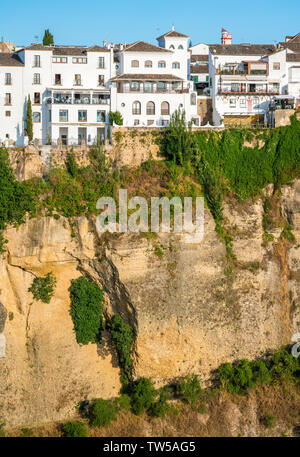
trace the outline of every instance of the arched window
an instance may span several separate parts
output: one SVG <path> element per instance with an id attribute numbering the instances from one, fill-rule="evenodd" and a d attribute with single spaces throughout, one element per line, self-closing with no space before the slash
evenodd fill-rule
<path id="1" fill-rule="evenodd" d="M 173 49 L 175 49 L 174 45 L 170 45 L 169 49 L 175 50 Z"/>
<path id="2" fill-rule="evenodd" d="M 175 62 L 172 64 L 172 68 L 175 69 L 180 69 L 180 63 L 179 62 Z"/>
<path id="3" fill-rule="evenodd" d="M 168 102 L 165 101 L 161 103 L 161 115 L 169 115 L 170 111 L 170 107 Z"/>
<path id="4" fill-rule="evenodd" d="M 191 105 L 196 105 L 196 94 L 194 93 L 192 93 L 190 97 L 191 101 Z"/>
<path id="5" fill-rule="evenodd" d="M 158 68 L 166 68 L 166 62 L 164 61 L 159 61 L 158 64 Z"/>
<path id="6" fill-rule="evenodd" d="M 178 48 L 179 50 L 183 50 L 184 49 L 182 45 L 179 45 Z"/>
<path id="7" fill-rule="evenodd" d="M 155 103 L 151 101 L 150 100 L 147 104 L 146 111 L 147 115 L 155 115 Z"/>
<path id="8" fill-rule="evenodd" d="M 135 101 L 134 103 L 133 101 L 132 110 L 132 114 L 135 115 L 140 115 L 141 113 L 141 103 L 139 101 Z"/>
<path id="9" fill-rule="evenodd" d="M 138 68 L 139 66 L 139 61 L 137 60 L 132 60 L 131 63 L 131 67 Z"/>
<path id="10" fill-rule="evenodd" d="M 145 67 L 148 68 L 152 68 L 152 61 L 151 60 L 147 60 L 146 62 L 145 60 Z"/>

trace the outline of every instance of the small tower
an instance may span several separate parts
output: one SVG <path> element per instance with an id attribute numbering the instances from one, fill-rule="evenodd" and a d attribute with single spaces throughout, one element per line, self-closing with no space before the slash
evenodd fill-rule
<path id="1" fill-rule="evenodd" d="M 227 32 L 224 28 L 222 28 L 221 43 L 223 45 L 230 45 L 232 42 L 232 37 L 231 33 Z"/>

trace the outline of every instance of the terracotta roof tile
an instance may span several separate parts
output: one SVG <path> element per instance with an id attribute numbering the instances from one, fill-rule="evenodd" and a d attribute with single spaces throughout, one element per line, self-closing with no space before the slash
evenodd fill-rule
<path id="1" fill-rule="evenodd" d="M 214 45 L 210 46 L 210 50 L 212 54 L 221 55 L 241 55 L 239 56 L 248 55 L 267 55 L 273 53 L 276 49 L 275 45 L 269 44 L 238 44 L 224 45 L 218 44 L 220 45 Z"/>
<path id="2" fill-rule="evenodd" d="M 194 65 L 193 67 L 192 65 L 190 70 L 192 74 L 204 74 L 209 73 L 209 70 L 208 65 Z"/>
<path id="3" fill-rule="evenodd" d="M 149 43 L 142 41 L 138 41 L 134 43 L 126 46 L 125 47 L 123 51 L 126 52 L 128 51 L 133 52 L 173 52 L 163 48 L 159 47 Z"/>
<path id="4" fill-rule="evenodd" d="M 0 66 L 16 66 L 20 67 L 24 66 L 24 65 L 20 58 L 17 54 L 11 53 L 0 53 Z"/>
<path id="5" fill-rule="evenodd" d="M 174 30 L 172 30 L 164 34 L 157 38 L 157 40 L 161 40 L 162 38 L 169 37 L 176 37 L 189 38 L 189 36 L 178 32 Z"/>
<path id="6" fill-rule="evenodd" d="M 206 55 L 191 55 L 191 62 L 203 61 L 208 62 L 208 58 L 209 58 L 208 54 L 204 54 Z"/>

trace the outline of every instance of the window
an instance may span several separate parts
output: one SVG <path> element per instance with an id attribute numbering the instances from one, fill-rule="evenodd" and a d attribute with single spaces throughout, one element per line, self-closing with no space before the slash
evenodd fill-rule
<path id="1" fill-rule="evenodd" d="M 167 126 L 169 123 L 169 121 L 167 120 L 162 120 L 161 123 L 162 126 Z"/>
<path id="2" fill-rule="evenodd" d="M 5 76 L 5 85 L 11 85 L 12 83 L 11 73 L 6 73 Z"/>
<path id="3" fill-rule="evenodd" d="M 180 69 L 180 63 L 179 62 L 175 62 L 172 64 L 172 68 L 175 69 Z"/>
<path id="4" fill-rule="evenodd" d="M 40 94 L 41 93 L 38 92 L 34 93 L 34 104 L 40 104 Z"/>
<path id="5" fill-rule="evenodd" d="M 141 113 L 141 103 L 139 101 L 135 101 L 134 103 L 133 101 L 132 110 L 132 114 L 135 115 L 140 115 Z"/>
<path id="6" fill-rule="evenodd" d="M 133 91 L 139 91 L 140 89 L 140 83 L 136 81 L 131 81 L 130 84 L 130 90 Z"/>
<path id="7" fill-rule="evenodd" d="M 196 94 L 194 93 L 192 93 L 190 97 L 191 103 L 191 105 L 196 105 Z"/>
<path id="8" fill-rule="evenodd" d="M 233 108 L 237 107 L 236 106 L 236 99 L 234 98 L 230 98 L 229 102 L 229 106 Z"/>
<path id="9" fill-rule="evenodd" d="M 68 122 L 68 110 L 60 110 L 59 113 L 59 121 L 62 122 Z"/>
<path id="10" fill-rule="evenodd" d="M 181 45 L 179 45 L 178 48 L 179 50 L 183 50 L 185 48 Z"/>
<path id="11" fill-rule="evenodd" d="M 140 122 L 137 118 L 135 121 L 134 119 L 134 126 L 136 126 L 140 124 Z"/>
<path id="12" fill-rule="evenodd" d="M 273 70 L 280 70 L 280 62 L 274 62 L 273 65 Z"/>
<path id="13" fill-rule="evenodd" d="M 98 75 L 98 85 L 100 86 L 104 86 L 104 75 Z"/>
<path id="14" fill-rule="evenodd" d="M 155 103 L 151 101 L 147 103 L 146 110 L 146 114 L 149 115 L 155 115 Z"/>
<path id="15" fill-rule="evenodd" d="M 161 108 L 161 115 L 169 115 L 170 110 L 169 105 L 169 103 L 165 101 L 163 103 L 162 101 Z"/>
<path id="16" fill-rule="evenodd" d="M 147 125 L 150 126 L 154 124 L 154 120 L 147 120 Z"/>
<path id="17" fill-rule="evenodd" d="M 33 66 L 35 67 L 39 67 L 41 66 L 40 55 L 34 55 L 34 62 Z"/>
<path id="18" fill-rule="evenodd" d="M 257 107 L 258 109 L 259 105 L 259 98 L 258 97 L 254 97 L 253 100 L 253 107 Z"/>
<path id="19" fill-rule="evenodd" d="M 6 117 L 10 117 L 11 115 L 11 111 L 5 111 L 5 115 Z"/>
<path id="20" fill-rule="evenodd" d="M 11 93 L 6 93 L 5 96 L 5 105 L 11 105 Z"/>
<path id="21" fill-rule="evenodd" d="M 157 91 L 160 92 L 166 92 L 167 90 L 167 83 L 162 81 L 159 81 L 157 84 Z"/>
<path id="22" fill-rule="evenodd" d="M 39 84 L 41 83 L 40 74 L 38 73 L 34 73 L 33 82 L 33 84 Z"/>
<path id="23" fill-rule="evenodd" d="M 147 60 L 146 62 L 145 60 L 145 67 L 148 68 L 152 68 L 152 61 L 151 60 Z"/>
<path id="24" fill-rule="evenodd" d="M 72 60 L 73 63 L 80 64 L 87 64 L 87 58 L 77 57 L 73 57 Z"/>
<path id="25" fill-rule="evenodd" d="M 40 123 L 41 121 L 41 113 L 37 112 L 33 112 L 32 115 L 32 122 L 35 123 Z"/>
<path id="26" fill-rule="evenodd" d="M 244 98 L 240 98 L 239 104 L 240 108 L 246 108 L 246 99 Z"/>
<path id="27" fill-rule="evenodd" d="M 105 122 L 106 116 L 106 112 L 104 111 L 97 111 L 97 122 Z"/>
<path id="28" fill-rule="evenodd" d="M 105 67 L 105 58 L 103 57 L 99 57 L 98 62 L 98 67 L 102 69 L 106 68 Z"/>
<path id="29" fill-rule="evenodd" d="M 166 68 L 166 62 L 164 61 L 159 61 L 158 64 L 158 68 Z"/>
<path id="30" fill-rule="evenodd" d="M 61 78 L 61 74 L 55 74 L 55 85 L 61 85 L 62 83 Z"/>
<path id="31" fill-rule="evenodd" d="M 144 92 L 149 93 L 153 93 L 153 84 L 150 80 L 148 83 L 148 81 L 144 83 Z"/>
<path id="32" fill-rule="evenodd" d="M 87 122 L 87 112 L 85 109 L 84 111 L 80 110 L 79 112 L 78 110 L 78 121 L 81 122 Z"/>
<path id="33" fill-rule="evenodd" d="M 131 67 L 134 68 L 138 68 L 139 66 L 139 61 L 137 60 L 132 60 L 131 63 Z"/>
<path id="34" fill-rule="evenodd" d="M 81 79 L 81 75 L 79 74 L 75 74 L 75 80 L 74 85 L 78 86 L 82 85 Z"/>
<path id="35" fill-rule="evenodd" d="M 170 45 L 169 49 L 174 50 L 175 49 L 174 45 Z"/>
<path id="36" fill-rule="evenodd" d="M 67 63 L 68 61 L 67 57 L 53 57 L 52 60 L 53 63 Z"/>

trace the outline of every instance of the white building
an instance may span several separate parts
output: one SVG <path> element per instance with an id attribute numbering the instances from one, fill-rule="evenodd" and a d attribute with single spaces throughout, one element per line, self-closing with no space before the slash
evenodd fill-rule
<path id="1" fill-rule="evenodd" d="M 199 124 L 197 109 L 196 93 L 193 89 L 193 85 L 189 80 L 189 66 L 188 37 L 172 29 L 171 31 L 157 38 L 158 46 L 141 41 L 125 46 L 118 51 L 118 74 L 111 80 L 112 84 L 111 93 L 111 111 L 119 111 L 122 115 L 125 126 L 145 126 L 158 127 L 168 125 L 172 113 L 179 108 L 185 110 L 187 120 Z"/>
<path id="2" fill-rule="evenodd" d="M 209 93 L 209 45 L 204 43 L 200 43 L 189 48 L 190 56 L 190 78 L 194 83 L 194 87 L 198 95 L 208 95 Z"/>

